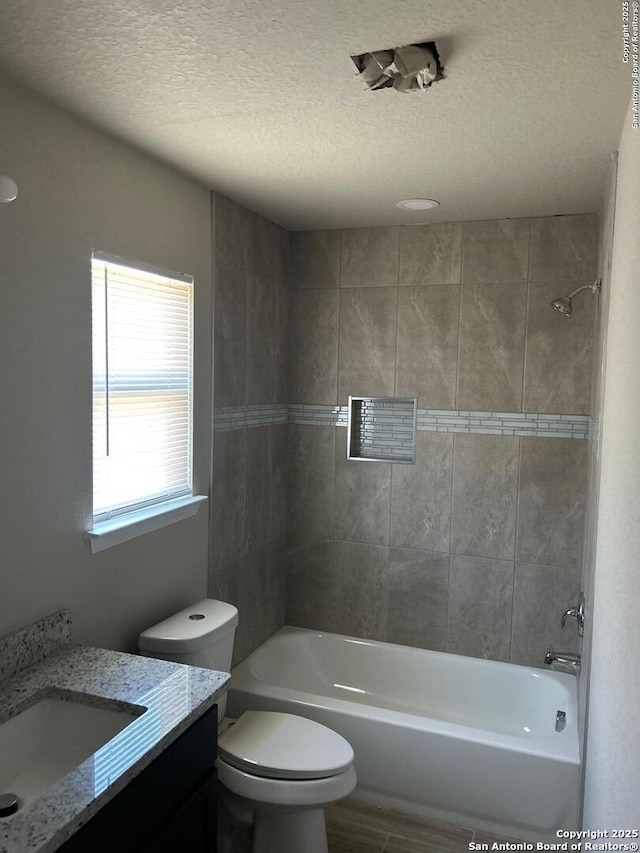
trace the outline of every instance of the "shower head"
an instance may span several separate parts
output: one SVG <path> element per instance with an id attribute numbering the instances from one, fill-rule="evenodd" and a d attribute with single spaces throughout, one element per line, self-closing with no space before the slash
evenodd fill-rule
<path id="1" fill-rule="evenodd" d="M 601 283 L 599 279 L 592 284 L 581 286 L 566 296 L 562 296 L 552 301 L 551 306 L 560 313 L 566 316 L 570 316 L 573 310 L 572 305 L 572 299 L 576 294 L 585 289 L 589 289 L 594 293 L 601 291 Z"/>
<path id="2" fill-rule="evenodd" d="M 572 298 L 568 296 L 564 296 L 556 299 L 551 303 L 552 307 L 559 312 L 566 315 L 570 315 L 572 312 Z"/>

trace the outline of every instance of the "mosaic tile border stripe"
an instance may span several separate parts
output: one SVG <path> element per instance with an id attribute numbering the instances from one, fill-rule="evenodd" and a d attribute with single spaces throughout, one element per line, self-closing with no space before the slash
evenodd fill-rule
<path id="1" fill-rule="evenodd" d="M 417 431 L 424 431 L 470 434 L 493 434 L 586 439 L 588 434 L 589 417 L 581 415 L 558 414 L 520 413 L 478 411 L 419 409 L 417 411 Z M 289 422 L 298 424 L 347 426 L 348 414 L 347 406 L 289 405 Z"/>
<path id="2" fill-rule="evenodd" d="M 418 430 L 427 431 L 475 434 L 492 434 L 587 439 L 589 416 L 565 414 L 519 413 L 462 411 L 432 410 L 418 409 Z"/>
<path id="3" fill-rule="evenodd" d="M 555 438 L 588 439 L 590 417 L 583 415 L 450 410 L 417 409 L 417 431 L 474 434 L 516 435 Z M 217 409 L 214 413 L 214 430 L 225 430 L 264 425 L 289 423 L 319 426 L 347 426 L 348 411 L 346 406 L 292 404 L 288 406 L 281 404 L 273 406 L 251 406 L 234 409 Z"/>
<path id="4" fill-rule="evenodd" d="M 214 409 L 213 430 L 230 430 L 248 427 L 253 427 L 276 424 L 285 424 L 289 422 L 287 403 L 274 405 L 257 405 L 234 408 L 224 408 Z"/>
<path id="5" fill-rule="evenodd" d="M 320 425 L 348 427 L 348 406 L 312 405 L 290 404 L 288 408 L 289 414 L 289 422 L 296 424 Z"/>

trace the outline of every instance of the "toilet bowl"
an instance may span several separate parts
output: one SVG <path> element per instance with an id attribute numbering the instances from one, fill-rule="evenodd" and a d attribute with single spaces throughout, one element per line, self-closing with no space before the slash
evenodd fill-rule
<path id="1" fill-rule="evenodd" d="M 260 853 L 278 850 L 299 853 L 327 853 L 327 847 L 323 807 L 348 795 L 354 789 L 356 782 L 352 749 L 346 740 L 328 728 L 308 719 L 284 713 L 247 711 L 223 735 L 219 740 L 218 776 L 220 783 L 254 814 L 253 852 Z"/>
<path id="2" fill-rule="evenodd" d="M 352 793 L 357 781 L 352 747 L 342 736 L 317 722 L 291 714 L 261 711 L 247 711 L 234 721 L 225 720 L 226 694 L 219 702 L 219 749 L 217 767 L 221 799 L 233 814 L 247 816 L 253 823 L 252 853 L 328 853 L 323 807 Z M 223 602 L 206 599 L 145 631 L 138 640 L 141 654 L 198 666 L 226 671 L 230 670 L 234 634 L 238 621 L 237 608 Z"/>

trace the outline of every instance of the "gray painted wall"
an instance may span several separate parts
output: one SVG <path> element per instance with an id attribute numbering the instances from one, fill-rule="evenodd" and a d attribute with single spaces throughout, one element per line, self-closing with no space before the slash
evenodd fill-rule
<path id="1" fill-rule="evenodd" d="M 640 573 L 639 569 L 640 535 L 640 386 L 637 378 L 640 353 L 640 133 L 631 127 L 631 107 L 625 120 L 619 151 L 605 368 L 601 443 L 602 463 L 598 511 L 585 780 L 584 827 L 590 829 L 638 829 L 640 794 L 640 732 L 637 721 L 640 698 L 640 683 L 637 676 L 640 657 Z"/>
<path id="2" fill-rule="evenodd" d="M 613 237 L 617 170 L 617 159 L 614 154 L 611 161 L 610 170 L 601 208 L 598 218 L 598 275 L 601 281 L 601 290 L 598 306 L 593 363 L 591 412 L 592 420 L 588 444 L 588 477 L 583 560 L 583 589 L 585 593 L 585 627 L 582 651 L 582 667 L 578 681 L 578 720 L 580 731 L 580 741 L 583 747 L 583 759 L 586 733 L 595 588 L 598 503 L 601 482 L 602 448 L 601 442 L 604 388 L 604 366 L 606 362 L 606 342 L 608 319 L 608 309 L 611 286 L 611 261 Z M 585 765 L 583 761 L 582 772 L 582 787 L 584 783 Z"/>
<path id="3" fill-rule="evenodd" d="M 0 205 L 0 471 L 3 479 L 0 519 L 0 633 L 64 604 L 72 609 L 75 637 L 86 643 L 133 650 L 138 631 L 207 593 L 207 512 L 95 555 L 90 555 L 82 534 L 91 524 L 91 352 L 90 255 L 93 248 L 191 274 L 195 277 L 195 482 L 198 492 L 208 493 L 210 451 L 211 357 L 211 215 L 209 191 L 176 172 L 89 127 L 2 78 L 0 82 L 0 111 L 5 118 L 0 134 L 0 169 L 18 182 L 20 193 L 15 203 Z"/>
<path id="4" fill-rule="evenodd" d="M 542 665 L 545 645 L 577 649 L 579 641 L 572 626 L 562 634 L 558 624 L 562 610 L 576 600 L 581 584 L 583 514 L 586 483 L 587 442 L 574 439 L 417 433 L 417 465 L 345 462 L 346 429 L 296 424 L 289 427 L 287 623 L 531 665 Z M 551 299 L 595 279 L 595 217 L 587 215 L 291 234 L 290 403 L 344 405 L 349 394 L 418 397 L 418 407 L 464 410 L 585 414 L 589 412 L 595 299 L 588 292 L 578 297 L 571 320 L 550 309 Z"/>

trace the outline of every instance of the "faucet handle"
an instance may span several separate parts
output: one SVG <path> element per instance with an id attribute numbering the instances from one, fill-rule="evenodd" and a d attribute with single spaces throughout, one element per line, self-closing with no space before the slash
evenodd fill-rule
<path id="1" fill-rule="evenodd" d="M 562 627 L 565 627 L 567 618 L 571 617 L 578 619 L 579 617 L 579 611 L 577 607 L 573 607 L 566 610 L 563 614 L 561 618 L 561 623 Z"/>
<path id="2" fill-rule="evenodd" d="M 567 609 L 563 614 L 560 621 L 563 628 L 565 627 L 567 618 L 576 618 L 578 634 L 582 637 L 584 633 L 585 603 L 585 597 L 583 592 L 580 592 L 577 606 Z"/>

